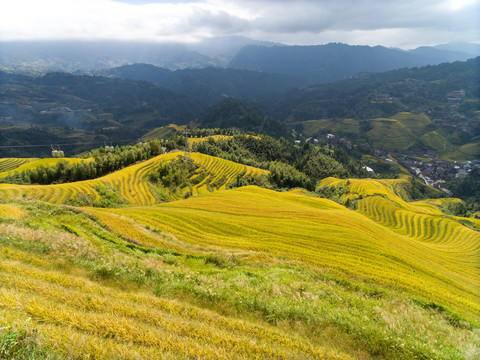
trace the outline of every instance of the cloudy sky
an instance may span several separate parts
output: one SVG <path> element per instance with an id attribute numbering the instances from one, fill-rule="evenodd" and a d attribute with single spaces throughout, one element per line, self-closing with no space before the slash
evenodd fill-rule
<path id="1" fill-rule="evenodd" d="M 331 42 L 342 42 L 350 44 L 393 46 L 408 49 L 423 45 L 433 45 L 453 41 L 480 42 L 480 0 L 272 0 L 125 0 L 0 0 L 0 40 L 75 39 L 111 39 L 193 42 L 209 37 L 239 35 L 255 39 L 292 44 L 323 44 Z"/>

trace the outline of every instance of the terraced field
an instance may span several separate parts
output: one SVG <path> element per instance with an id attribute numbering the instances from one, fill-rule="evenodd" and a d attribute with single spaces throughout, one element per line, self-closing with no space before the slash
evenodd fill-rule
<path id="1" fill-rule="evenodd" d="M 438 260 L 442 259 L 443 266 L 449 269 L 450 275 L 465 283 L 470 282 L 471 290 L 478 293 L 480 281 L 480 274 L 478 266 L 480 262 L 480 235 L 476 228 L 465 226 L 466 222 L 475 227 L 475 221 L 446 215 L 438 208 L 449 202 L 460 201 L 455 199 L 440 199 L 408 203 L 398 196 L 395 184 L 390 180 L 341 180 L 329 178 L 323 181 L 320 186 L 346 187 L 349 191 L 341 200 L 356 199 L 357 212 L 367 217 L 386 228 L 398 234 L 412 239 L 425 248 L 421 258 L 426 261 L 431 254 L 435 254 Z"/>
<path id="2" fill-rule="evenodd" d="M 367 133 L 369 138 L 379 147 L 389 149 L 406 149 L 413 145 L 415 138 L 414 133 L 407 127 L 399 121 L 392 119 L 374 119 L 369 122 L 374 128 Z"/>
<path id="3" fill-rule="evenodd" d="M 228 184 L 232 182 L 238 175 L 247 175 L 258 176 L 269 173 L 267 171 L 249 166 L 236 163 L 223 159 L 198 153 L 191 153 L 190 157 L 206 171 L 207 175 L 203 181 L 193 187 L 193 194 L 199 194 L 206 193 L 208 189 L 213 187 L 217 190 L 224 190 Z"/>
<path id="4" fill-rule="evenodd" d="M 0 161 L 0 175 L 1 177 L 1 173 L 7 172 L 13 170 L 26 163 L 28 163 L 39 159 L 34 158 L 28 158 L 30 159 L 24 158 L 1 158 Z"/>
<path id="5" fill-rule="evenodd" d="M 155 139 L 162 139 L 167 138 L 172 135 L 176 132 L 179 131 L 183 131 L 186 127 L 185 125 L 181 125 L 181 126 L 173 124 L 170 124 L 170 125 L 157 128 L 152 130 L 146 134 L 140 139 L 143 141 L 149 141 Z"/>
<path id="6" fill-rule="evenodd" d="M 476 143 L 471 143 L 460 146 L 457 150 L 450 154 L 446 154 L 445 158 L 447 159 L 451 159 L 456 160 L 465 161 L 473 159 L 478 159 L 480 156 L 480 142 L 474 142 Z"/>
<path id="7" fill-rule="evenodd" d="M 444 304 L 466 315 L 475 317 L 480 315 L 480 273 L 478 267 L 480 259 L 480 234 L 451 220 L 405 210 L 396 212 L 377 200 L 385 198 L 378 196 L 372 196 L 361 202 L 357 212 L 349 210 L 329 200 L 312 198 L 298 193 L 279 193 L 254 187 L 246 187 L 225 192 L 213 193 L 206 196 L 151 207 L 99 210 L 127 217 L 142 225 L 160 229 L 189 245 L 259 252 L 306 263 L 319 268 L 327 268 L 332 272 L 403 289 L 411 294 Z M 365 184 L 364 191 L 370 193 L 377 184 L 373 184 L 371 189 Z M 379 185 L 378 192 L 389 193 Z M 378 210 L 373 209 L 370 204 L 378 205 Z"/>
<path id="8" fill-rule="evenodd" d="M 6 329 L 17 328 L 27 331 L 35 347 L 41 346 L 62 359 L 194 359 L 241 359 L 249 358 L 268 359 L 351 359 L 346 355 L 326 350 L 294 335 L 286 333 L 272 326 L 227 317 L 184 301 L 154 295 L 148 286 L 141 287 L 147 278 L 144 272 L 149 265 L 150 277 L 170 275 L 172 271 L 162 265 L 161 256 L 147 258 L 135 256 L 118 236 L 83 215 L 59 207 L 30 204 L 25 213 L 25 222 L 4 222 L 0 225 L 0 339 Z M 2 359 L 25 358 L 38 358 L 31 350 L 23 357 L 10 357 L 8 351 L 17 349 L 24 339 L 16 339 L 11 331 L 11 342 L 2 342 Z M 120 285 L 106 282 L 110 278 L 118 279 Z M 137 274 L 137 281 L 129 282 L 133 274 Z M 47 216 L 54 210 L 56 217 Z M 47 231 L 55 231 L 54 237 Z"/>
<path id="9" fill-rule="evenodd" d="M 474 221 L 446 215 L 440 209 L 455 199 L 442 199 L 406 202 L 403 197 L 408 180 L 324 179 L 318 186 L 341 189 L 339 203 L 351 202 L 348 208 L 330 200 L 314 197 L 306 191 L 277 192 L 252 186 L 223 191 L 228 183 L 243 174 L 262 175 L 265 171 L 198 153 L 186 155 L 200 167 L 192 177 L 203 176 L 190 191 L 201 195 L 158 205 L 147 175 L 167 161 L 186 158 L 183 151 L 162 155 L 98 179 L 68 184 L 37 186 L 0 184 L 0 345 L 5 333 L 19 335 L 18 329 L 25 329 L 28 336 L 20 342 L 49 353 L 50 357 L 35 357 L 28 349 L 30 358 L 49 359 L 213 359 L 466 359 L 473 360 L 479 357 L 480 279 L 480 236 Z M 96 199 L 102 197 L 101 187 L 115 190 L 132 207 L 112 208 L 58 206 L 84 194 Z M 45 200 L 51 203 L 28 201 L 24 198 Z"/>
<path id="10" fill-rule="evenodd" d="M 188 142 L 190 147 L 195 143 L 206 141 L 210 140 L 208 139 L 212 139 L 215 141 L 220 140 L 224 140 L 232 137 L 233 136 L 219 135 L 214 135 L 207 137 L 191 138 L 193 137 L 188 138 Z"/>
<path id="11" fill-rule="evenodd" d="M 129 167 L 97 179 L 65 184 L 51 185 L 22 185 L 0 184 L 0 200 L 6 201 L 21 198 L 32 198 L 59 204 L 67 203 L 74 200 L 80 195 L 86 195 L 95 200 L 100 199 L 99 187 L 115 190 L 127 204 L 148 206 L 158 202 L 151 190 L 147 181 L 149 172 L 159 166 L 161 162 L 174 160 L 179 156 L 184 156 L 184 152 L 176 152 L 157 156 L 147 161 Z M 267 172 L 266 171 L 239 164 L 202 154 L 192 153 L 188 155 L 205 171 L 205 179 L 192 189 L 194 195 L 215 190 L 225 189 L 226 185 L 242 174 L 249 175 L 259 175 Z M 181 194 L 190 189 L 182 189 L 177 193 Z M 178 194 L 171 194 L 173 199 L 178 198 Z M 29 166 L 34 166 L 36 162 L 32 162 Z M 49 161 L 58 159 L 47 159 Z M 47 162 L 42 160 L 42 164 Z"/>
<path id="12" fill-rule="evenodd" d="M 211 139 L 215 141 L 220 140 L 225 140 L 233 137 L 234 136 L 226 135 L 210 135 L 212 136 L 204 137 L 197 137 L 199 138 L 194 137 L 190 137 L 189 136 L 188 141 L 190 148 L 193 144 L 201 142 L 208 141 Z M 258 136 L 250 135 L 246 135 L 247 137 L 251 137 L 255 138 L 260 139 Z"/>
<path id="13" fill-rule="evenodd" d="M 406 112 L 401 112 L 394 115 L 390 118 L 379 118 L 360 121 L 353 119 L 314 119 L 291 124 L 294 126 L 301 126 L 305 135 L 312 136 L 319 136 L 328 132 L 344 136 L 348 139 L 350 133 L 353 137 L 361 133 L 365 133 L 375 148 L 396 149 L 406 149 L 417 141 L 421 141 L 427 146 L 439 152 L 441 159 L 455 161 L 453 160 L 461 161 L 474 160 L 480 156 L 480 150 L 478 142 L 467 144 L 457 147 L 450 140 L 448 134 L 443 131 L 437 130 L 431 131 L 429 125 L 433 124 L 426 114 L 421 113 L 417 114 Z"/>
<path id="14" fill-rule="evenodd" d="M 14 174 L 16 172 L 21 172 L 25 170 L 30 170 L 42 166 L 46 167 L 51 166 L 55 166 L 59 161 L 65 161 L 71 164 L 85 162 L 89 162 L 93 161 L 93 158 L 86 159 L 70 158 L 46 158 L 42 159 L 30 158 L 25 159 L 23 158 L 6 158 L 4 159 L 0 159 L 0 178 L 10 175 Z M 6 169 L 2 170 L 2 166 L 5 162 L 5 168 Z M 11 168 L 8 169 L 8 164 L 12 164 Z"/>
<path id="15" fill-rule="evenodd" d="M 335 133 L 351 133 L 356 134 L 360 133 L 360 121 L 353 119 L 345 119 L 341 120 L 335 119 L 320 119 L 318 120 L 310 120 L 304 121 L 298 124 L 303 125 L 304 133 L 311 136 L 323 133 L 323 132 L 327 131 Z M 297 124 L 293 124 L 294 126 Z"/>

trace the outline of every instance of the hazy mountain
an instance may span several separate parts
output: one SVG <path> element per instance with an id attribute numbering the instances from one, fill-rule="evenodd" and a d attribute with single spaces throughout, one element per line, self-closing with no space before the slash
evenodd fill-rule
<path id="1" fill-rule="evenodd" d="M 247 100 L 255 100 L 268 94 L 279 93 L 300 86 L 304 86 L 305 82 L 298 78 L 284 74 L 261 73 L 252 71 L 216 68 L 210 67 L 202 69 L 186 69 L 173 71 L 146 64 L 127 65 L 102 72 L 106 75 L 135 80 L 144 80 L 178 93 L 186 95 L 207 106 L 213 105 L 228 97 L 232 97 Z"/>
<path id="2" fill-rule="evenodd" d="M 480 56 L 480 44 L 473 43 L 457 42 L 450 42 L 450 43 L 434 46 L 434 48 L 441 50 L 446 50 L 458 52 L 465 53 L 470 55 L 470 57 L 475 57 Z"/>
<path id="3" fill-rule="evenodd" d="M 462 52 L 429 48 L 420 48 L 416 50 L 406 51 L 395 49 L 390 49 L 380 46 L 353 46 L 335 43 L 325 45 L 313 46 L 275 46 L 271 47 L 257 46 L 247 46 L 242 49 L 229 64 L 229 68 L 268 72 L 284 73 L 304 78 L 310 84 L 325 83 L 347 78 L 362 72 L 380 72 L 407 67 L 415 67 L 427 65 L 433 65 L 448 61 L 463 60 L 472 57 Z"/>
<path id="4" fill-rule="evenodd" d="M 29 72 L 48 71 L 61 71 L 87 73 L 94 73 L 99 70 L 112 68 L 130 64 L 141 63 L 150 64 L 171 70 L 184 69 L 196 69 L 210 67 L 220 67 L 269 73 L 282 73 L 302 78 L 309 84 L 330 82 L 353 76 L 360 72 L 380 72 L 399 68 L 438 64 L 443 62 L 462 61 L 480 54 L 480 44 L 458 43 L 445 44 L 434 47 L 422 47 L 407 51 L 376 46 L 352 46 L 344 44 L 332 44 L 313 46 L 289 46 L 232 36 L 207 39 L 194 44 L 111 41 L 30 41 L 0 42 L 0 67 L 12 68 L 17 71 L 21 70 Z"/>
<path id="5" fill-rule="evenodd" d="M 0 42 L 0 64 L 6 66 L 34 67 L 49 70 L 63 70 L 68 71 L 101 69 L 141 62 L 154 64 L 160 66 L 173 69 L 191 67 L 202 67 L 216 65 L 216 60 L 189 49 L 184 44 L 166 44 L 133 42 L 111 41 L 26 41 L 24 42 Z"/>
<path id="6" fill-rule="evenodd" d="M 475 56 L 471 54 L 465 52 L 453 50 L 445 50 L 434 47 L 423 46 L 406 52 L 417 55 L 423 58 L 427 61 L 432 64 L 436 64 L 444 62 L 465 61 Z"/>
<path id="7" fill-rule="evenodd" d="M 214 58 L 220 66 L 225 67 L 242 48 L 249 45 L 264 46 L 268 47 L 273 46 L 282 46 L 282 44 L 255 40 L 246 37 L 236 36 L 229 36 L 225 37 L 218 37 L 206 39 L 201 42 L 188 45 L 188 48 L 201 54 Z"/>
<path id="8" fill-rule="evenodd" d="M 71 72 L 81 70 L 95 70 L 115 67 L 127 64 L 140 63 L 146 63 L 170 69 L 201 68 L 212 66 L 225 66 L 241 48 L 247 45 L 253 44 L 268 46 L 273 44 L 240 37 L 225 37 L 205 40 L 201 42 L 192 44 L 113 41 L 30 41 L 0 42 L 0 65 L 11 67 L 30 67 L 52 71 L 59 70 Z"/>

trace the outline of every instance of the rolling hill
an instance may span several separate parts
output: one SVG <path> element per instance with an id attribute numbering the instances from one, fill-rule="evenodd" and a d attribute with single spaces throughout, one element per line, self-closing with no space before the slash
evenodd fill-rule
<path id="1" fill-rule="evenodd" d="M 20 198 L 32 198 L 59 204 L 75 202 L 78 197 L 83 197 L 85 201 L 90 202 L 100 200 L 102 196 L 108 196 L 107 191 L 111 196 L 115 195 L 120 203 L 139 205 L 153 205 L 163 200 L 175 199 L 190 191 L 194 195 L 215 190 L 223 189 L 239 175 L 250 175 L 255 176 L 266 173 L 267 171 L 198 153 L 190 153 L 186 155 L 182 152 L 174 152 L 155 157 L 147 161 L 131 166 L 97 179 L 56 185 L 26 185 L 0 184 L 0 199 L 7 201 Z M 162 187 L 157 189 L 149 180 L 149 175 L 165 163 L 179 158 L 192 161 L 199 166 L 191 178 L 194 184 L 178 188 L 174 191 Z M 58 159 L 44 159 L 36 162 L 42 164 L 59 161 Z M 80 159 L 73 159 L 77 161 L 83 161 Z M 12 172 L 3 174 L 7 175 Z"/>
<path id="2" fill-rule="evenodd" d="M 156 86 L 148 82 L 106 78 L 97 76 L 80 76 L 64 73 L 50 73 L 43 76 L 33 77 L 11 74 L 0 71 L 0 94 L 4 100 L 0 105 L 0 111 L 2 115 L 0 139 L 3 146 L 0 151 L 3 156 L 11 157 L 18 153 L 47 155 L 50 151 L 50 144 L 61 144 L 68 148 L 69 154 L 81 152 L 91 148 L 93 144 L 133 142 L 152 129 L 172 123 L 186 123 L 193 120 L 200 112 L 202 108 L 198 103 L 186 97 Z M 21 148 L 25 145 L 37 145 L 40 147 Z"/>
<path id="3" fill-rule="evenodd" d="M 0 161 L 0 179 L 13 174 L 17 172 L 19 173 L 23 171 L 36 168 L 41 166 L 45 167 L 54 166 L 60 162 L 64 161 L 69 164 L 72 164 L 85 162 L 87 163 L 93 161 L 93 158 L 84 159 L 72 158 L 46 158 L 42 159 L 30 158 L 23 159 L 19 158 L 2 158 Z"/>
<path id="4" fill-rule="evenodd" d="M 459 199 L 408 201 L 410 181 L 405 177 L 396 180 L 326 178 L 319 183 L 315 193 L 301 189 L 279 192 L 251 185 L 227 190 L 227 185 L 239 176 L 268 174 L 265 171 L 200 153 L 169 152 L 94 180 L 54 185 L 0 185 L 0 352 L 8 358 L 33 357 L 37 359 L 108 358 L 291 359 L 475 359 L 480 353 L 478 342 L 480 307 L 480 249 L 479 220 L 445 214 L 444 206 Z M 45 163 L 51 160 L 4 159 L 5 169 Z M 172 188 L 168 170 L 176 168 L 190 178 Z"/>
<path id="5" fill-rule="evenodd" d="M 111 69 L 101 73 L 109 76 L 113 76 L 125 79 L 148 81 L 156 85 L 174 92 L 194 98 L 205 106 L 211 106 L 229 97 L 251 101 L 260 99 L 266 95 L 279 94 L 296 87 L 306 85 L 303 80 L 284 74 L 274 74 L 267 72 L 260 72 L 244 70 L 226 69 L 210 67 L 202 69 L 186 69 L 173 71 L 146 64 L 133 64 Z"/>
<path id="6" fill-rule="evenodd" d="M 329 200 L 311 198 L 297 193 L 282 193 L 251 187 L 237 189 L 150 208 L 135 208 L 105 211 L 129 218 L 141 224 L 160 229 L 187 244 L 204 247 L 219 246 L 226 249 L 262 252 L 277 257 L 283 257 L 307 263 L 319 268 L 328 268 L 332 273 L 351 276 L 392 286 L 446 305 L 464 313 L 475 316 L 479 313 L 478 269 L 480 238 L 476 232 L 448 219 L 435 219 L 435 215 L 415 212 L 409 207 L 387 208 L 392 200 L 385 200 L 385 205 L 374 204 L 376 200 L 385 198 L 374 197 L 359 204 L 359 213 L 347 209 Z M 371 217 L 375 222 L 369 221 L 366 217 Z M 92 215 L 99 212 L 91 210 Z M 449 253 L 448 249 L 456 249 Z"/>

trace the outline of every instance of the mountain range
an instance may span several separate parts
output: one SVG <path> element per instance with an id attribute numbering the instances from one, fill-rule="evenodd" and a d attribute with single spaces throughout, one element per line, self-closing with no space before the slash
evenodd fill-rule
<path id="1" fill-rule="evenodd" d="M 462 61 L 480 55 L 480 44 L 452 43 L 430 47 L 426 46 L 411 50 L 392 49 L 381 46 L 354 46 L 336 43 L 311 46 L 294 46 L 258 41 L 242 37 L 223 37 L 210 39 L 194 44 L 105 41 L 80 41 L 0 42 L 0 67 L 22 71 L 34 72 L 43 71 L 60 71 L 89 73 L 135 63 L 145 63 L 165 68 L 170 70 L 215 67 L 230 69 L 258 71 L 272 73 L 281 73 L 299 77 L 308 84 L 324 83 L 350 77 L 360 72 L 381 72 L 394 69 L 438 64 L 443 62 Z"/>

